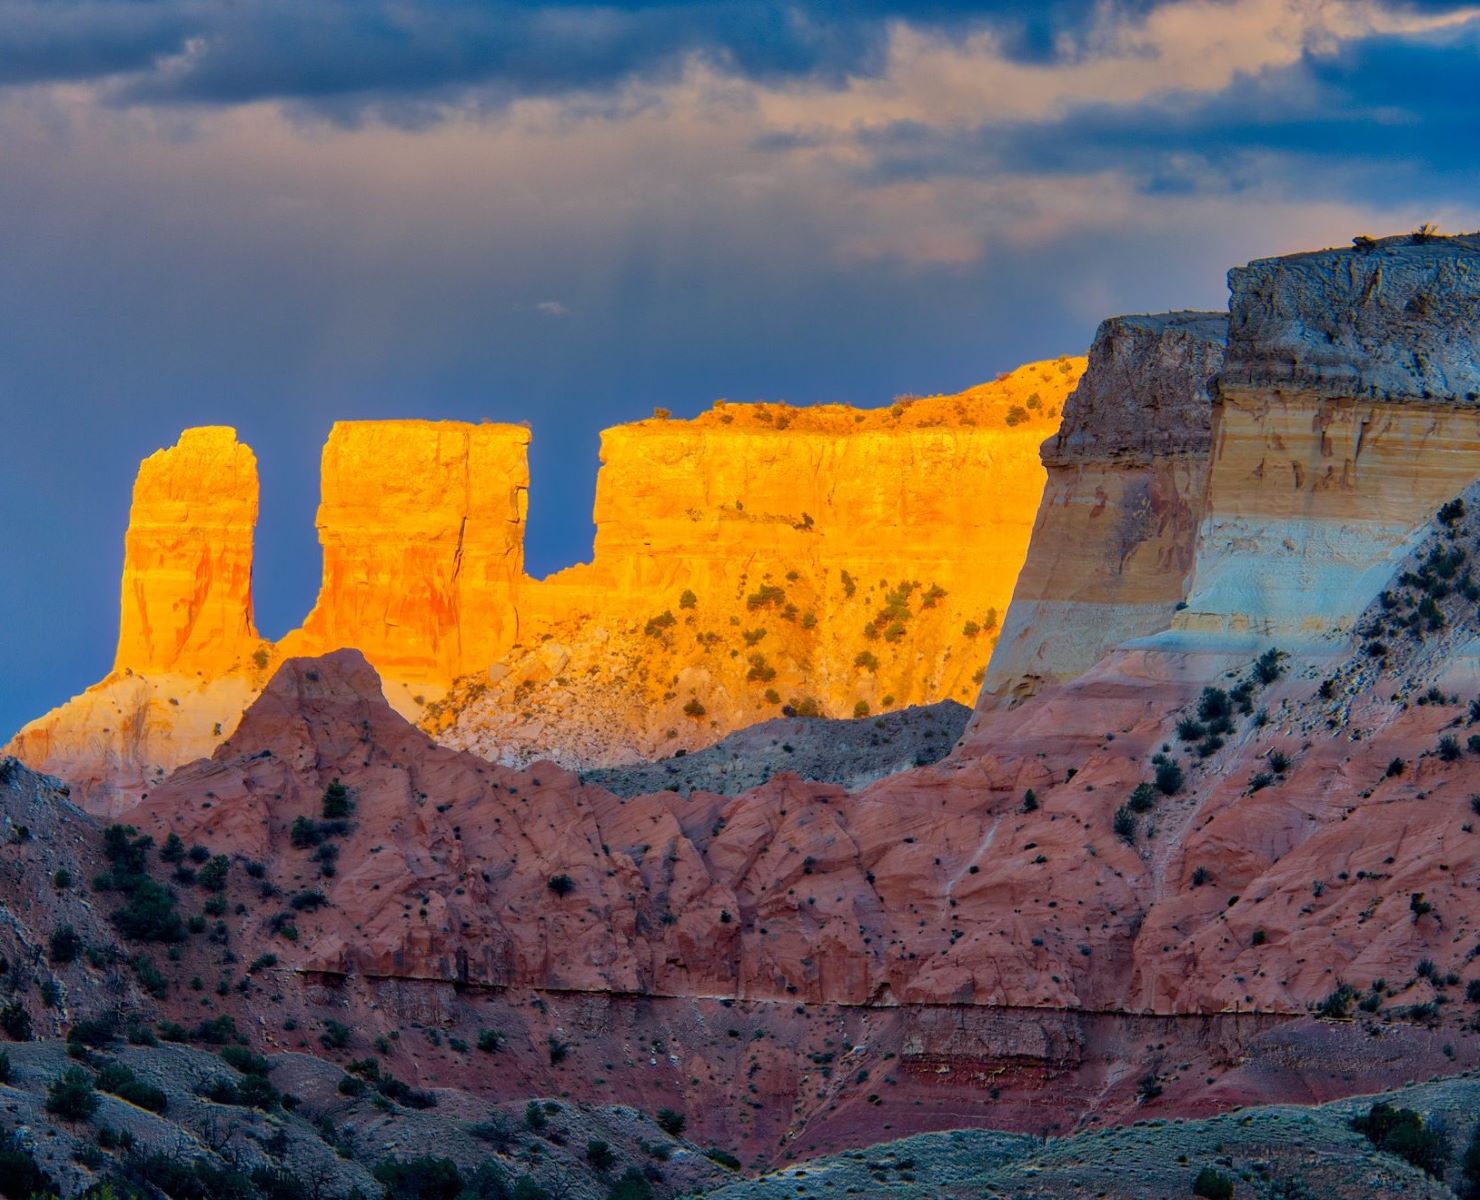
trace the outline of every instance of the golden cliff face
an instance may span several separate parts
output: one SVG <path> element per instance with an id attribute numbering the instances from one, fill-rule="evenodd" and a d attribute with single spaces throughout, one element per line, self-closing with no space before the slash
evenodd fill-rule
<path id="1" fill-rule="evenodd" d="M 517 625 L 513 598 L 522 575 L 529 431 L 521 426 L 422 421 L 336 422 L 322 455 L 322 497 L 316 520 L 323 552 L 323 578 L 317 602 L 301 628 L 285 637 L 278 650 L 286 655 L 321 654 L 347 645 L 359 648 L 385 674 L 402 682 L 438 684 L 487 665 L 512 643 Z"/>
<path id="2" fill-rule="evenodd" d="M 93 807 L 112 807 L 226 737 L 281 658 L 356 647 L 377 667 L 396 706 L 448 741 L 516 761 L 549 756 L 571 764 L 607 764 L 704 744 L 786 707 L 844 715 L 974 695 L 1024 556 L 1044 477 L 1036 448 L 1054 429 L 1084 360 L 1035 363 L 959 395 L 902 400 L 883 410 L 723 404 L 693 421 L 654 419 L 605 431 L 597 492 L 594 560 L 537 582 L 522 574 L 529 432 L 521 426 L 418 421 L 336 423 L 324 448 L 318 526 L 323 552 L 323 581 L 312 613 L 276 646 L 260 641 L 251 625 L 251 542 L 257 499 L 254 457 L 228 430 L 192 430 L 141 467 L 128 543 L 118 670 L 101 684 L 22 730 L 12 747 L 28 764 L 78 780 Z"/>
<path id="3" fill-rule="evenodd" d="M 912 400 L 870 413 L 840 406 L 722 405 L 692 421 L 650 420 L 605 431 L 595 507 L 595 559 L 525 588 L 520 599 L 520 643 L 490 671 L 464 680 L 424 723 L 447 743 L 513 762 L 551 756 L 570 766 L 616 763 L 703 746 L 734 729 L 790 710 L 844 717 L 948 698 L 971 703 L 1023 561 L 1044 476 L 1037 447 L 1057 426 L 1063 400 L 1083 369 L 1082 358 L 1030 365 L 966 393 Z"/>
<path id="4" fill-rule="evenodd" d="M 152 674 L 173 672 L 218 675 L 230 670 L 256 649 L 258 638 L 253 626 L 251 584 L 254 530 L 258 511 L 258 482 L 255 456 L 230 427 L 205 427 L 186 430 L 175 446 L 158 451 L 142 462 L 136 479 L 125 546 L 119 636 L 114 670 Z"/>

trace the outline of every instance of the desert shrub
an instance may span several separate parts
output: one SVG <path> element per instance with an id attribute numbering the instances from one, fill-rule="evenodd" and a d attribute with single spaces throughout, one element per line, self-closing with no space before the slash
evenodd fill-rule
<path id="1" fill-rule="evenodd" d="M 670 1108 L 660 1108 L 657 1113 L 655 1119 L 658 1126 L 666 1133 L 675 1138 L 681 1136 L 686 1126 L 686 1117 L 681 1113 Z"/>
<path id="2" fill-rule="evenodd" d="M 1253 670 L 1256 680 L 1262 685 L 1269 685 L 1279 679 L 1284 672 L 1282 661 L 1285 656 L 1282 652 L 1275 648 L 1269 648 L 1255 662 Z"/>
<path id="3" fill-rule="evenodd" d="M 56 1183 L 39 1165 L 30 1152 L 18 1146 L 2 1146 L 0 1150 L 0 1195 L 9 1200 L 30 1200 L 34 1197 L 47 1197 L 60 1194 Z"/>
<path id="4" fill-rule="evenodd" d="M 1151 785 L 1142 782 L 1133 789 L 1127 801 L 1127 807 L 1134 813 L 1143 813 L 1149 811 L 1155 804 L 1155 791 Z"/>
<path id="5" fill-rule="evenodd" d="M 1010 405 L 1004 421 L 1010 427 L 1029 421 L 1030 417 L 1028 410 L 1019 405 Z"/>
<path id="6" fill-rule="evenodd" d="M 479 1032 L 476 1043 L 478 1050 L 484 1053 L 494 1053 L 500 1051 L 503 1045 L 503 1036 L 498 1030 L 484 1028 Z"/>
<path id="7" fill-rule="evenodd" d="M 1211 722 L 1231 715 L 1230 699 L 1227 693 L 1221 689 L 1206 686 L 1201 694 L 1198 704 L 1198 717 L 1205 722 Z"/>
<path id="8" fill-rule="evenodd" d="M 1198 866 L 1192 873 L 1190 882 L 1193 887 L 1201 887 L 1208 883 L 1211 879 L 1211 873 L 1205 866 Z"/>
<path id="9" fill-rule="evenodd" d="M 327 902 L 323 892 L 316 890 L 301 890 L 293 895 L 289 901 L 290 907 L 296 911 L 314 911 L 324 906 Z"/>
<path id="10" fill-rule="evenodd" d="M 374 1178 L 386 1187 L 386 1200 L 457 1200 L 463 1189 L 463 1179 L 455 1164 L 449 1159 L 429 1155 L 411 1159 L 387 1158 L 374 1168 Z"/>
<path id="11" fill-rule="evenodd" d="M 194 1040 L 207 1045 L 224 1045 L 242 1040 L 242 1036 L 236 1027 L 233 1019 L 228 1013 L 214 1018 L 204 1020 L 197 1026 L 193 1034 Z"/>
<path id="12" fill-rule="evenodd" d="M 532 1099 L 526 1106 L 524 1116 L 526 1126 L 532 1131 L 538 1133 L 543 1131 L 548 1125 L 548 1117 L 540 1103 Z"/>
<path id="13" fill-rule="evenodd" d="M 0 1029 L 13 1041 L 29 1041 L 32 1037 L 32 1024 L 28 1013 L 18 1001 L 12 1000 L 0 1009 Z"/>
<path id="14" fill-rule="evenodd" d="M 316 822 L 300 814 L 294 821 L 290 829 L 290 842 L 295 849 L 307 849 L 318 845 L 322 840 L 322 835 Z"/>
<path id="15" fill-rule="evenodd" d="M 1461 1160 L 1462 1184 L 1456 1189 L 1461 1200 L 1480 1200 L 1480 1124 L 1477 1124 Z"/>
<path id="16" fill-rule="evenodd" d="M 224 855 L 216 855 L 201 867 L 197 879 L 199 885 L 210 891 L 220 892 L 225 890 L 230 868 L 230 860 Z"/>
<path id="17" fill-rule="evenodd" d="M 1134 814 L 1126 804 L 1117 809 L 1114 815 L 1112 825 L 1115 835 L 1128 844 L 1133 844 L 1136 836 L 1137 824 Z"/>
<path id="18" fill-rule="evenodd" d="M 128 1067 L 116 1062 L 109 1062 L 100 1069 L 94 1085 L 97 1089 L 119 1097 L 137 1106 L 156 1113 L 164 1113 L 168 1107 L 167 1096 L 162 1090 L 140 1079 Z"/>
<path id="19" fill-rule="evenodd" d="M 1439 740 L 1436 751 L 1441 760 L 1448 762 L 1454 762 L 1462 757 L 1463 751 L 1456 737 L 1446 733 Z"/>
<path id="20" fill-rule="evenodd" d="M 765 607 L 777 607 L 785 603 L 786 595 L 784 589 L 776 585 L 764 584 L 757 591 L 747 596 L 746 601 L 747 608 L 753 611 Z"/>
<path id="21" fill-rule="evenodd" d="M 557 1066 L 564 1062 L 569 1053 L 569 1045 L 550 1034 L 547 1038 L 547 1046 L 550 1065 Z"/>
<path id="22" fill-rule="evenodd" d="M 1175 760 L 1164 758 L 1156 763 L 1155 778 L 1155 785 L 1159 791 L 1168 796 L 1174 795 L 1181 791 L 1184 785 L 1184 774 L 1182 768 Z"/>
<path id="23" fill-rule="evenodd" d="M 59 965 L 69 964 L 75 961 L 81 952 L 83 945 L 82 939 L 70 924 L 64 924 L 52 932 L 48 940 L 48 956 L 51 963 Z"/>
<path id="24" fill-rule="evenodd" d="M 243 1074 L 267 1076 L 271 1066 L 265 1057 L 252 1051 L 246 1047 L 238 1045 L 228 1045 L 218 1053 L 222 1060 Z"/>
<path id="25" fill-rule="evenodd" d="M 68 890 L 72 885 L 73 879 L 71 872 L 65 868 L 59 868 L 53 874 L 51 878 L 52 887 L 58 891 Z"/>
<path id="26" fill-rule="evenodd" d="M 644 635 L 655 638 L 662 638 L 668 629 L 672 628 L 677 622 L 671 611 L 665 610 L 664 612 L 648 620 L 644 627 Z"/>
<path id="27" fill-rule="evenodd" d="M 571 894 L 575 889 L 575 881 L 567 874 L 561 873 L 550 876 L 547 882 L 547 889 L 558 897 L 563 898 Z"/>
<path id="28" fill-rule="evenodd" d="M 76 1021 L 67 1032 L 66 1039 L 69 1044 L 96 1049 L 104 1048 L 114 1043 L 119 1036 L 119 1023 L 115 1014 L 108 1014 L 102 1017 Z"/>
<path id="29" fill-rule="evenodd" d="M 1189 716 L 1179 720 L 1177 724 L 1177 735 L 1180 740 L 1187 742 L 1195 742 L 1200 740 L 1207 734 L 1206 726 L 1194 718 Z"/>
<path id="30" fill-rule="evenodd" d="M 654 1192 L 651 1184 L 642 1172 L 630 1166 L 608 1191 L 608 1200 L 652 1200 Z"/>
<path id="31" fill-rule="evenodd" d="M 866 700 L 860 699 L 855 703 L 852 715 L 854 719 L 862 719 L 868 716 L 870 712 L 870 706 Z"/>
<path id="32" fill-rule="evenodd" d="M 687 701 L 683 707 L 684 714 L 695 719 L 700 718 L 706 715 L 707 710 L 701 701 L 700 702 L 696 696 Z"/>
<path id="33" fill-rule="evenodd" d="M 1342 1018 L 1347 1016 L 1356 997 L 1356 992 L 1349 984 L 1341 983 L 1314 1006 L 1316 1015 L 1326 1018 Z"/>
<path id="34" fill-rule="evenodd" d="M 866 649 L 857 653 L 852 664 L 857 668 L 864 669 L 875 673 L 879 666 L 879 661 L 876 655 Z"/>
<path id="35" fill-rule="evenodd" d="M 1036 811 L 1039 807 L 1039 803 L 1034 789 L 1029 788 L 1025 792 L 1022 807 L 1022 812 L 1029 813 Z"/>
<path id="36" fill-rule="evenodd" d="M 1193 1182 L 1192 1191 L 1193 1195 L 1208 1200 L 1231 1200 L 1234 1195 L 1234 1182 L 1231 1177 L 1213 1167 L 1203 1167 L 1198 1173 Z"/>
<path id="37" fill-rule="evenodd" d="M 610 1146 L 606 1141 L 599 1139 L 592 1139 L 587 1142 L 586 1153 L 586 1159 L 595 1170 L 601 1173 L 609 1172 L 615 1164 L 616 1157 Z"/>
<path id="38" fill-rule="evenodd" d="M 1415 1111 L 1381 1102 L 1373 1105 L 1367 1113 L 1353 1118 L 1351 1125 L 1354 1130 L 1362 1134 L 1380 1150 L 1398 1156 L 1436 1178 L 1442 1178 L 1449 1155 L 1448 1141 L 1441 1132 L 1426 1128 L 1422 1117 Z"/>
<path id="39" fill-rule="evenodd" d="M 325 790 L 321 803 L 321 816 L 327 820 L 341 820 L 349 818 L 352 812 L 353 804 L 349 790 L 337 777 Z"/>
<path id="40" fill-rule="evenodd" d="M 712 1146 L 704 1151 L 705 1157 L 730 1170 L 737 1171 L 741 1168 L 741 1162 L 735 1155 L 718 1147 Z"/>
<path id="41" fill-rule="evenodd" d="M 45 1105 L 46 1110 L 64 1120 L 73 1121 L 85 1120 L 93 1115 L 99 1104 L 91 1075 L 80 1068 L 71 1067 L 49 1085 Z"/>
<path id="42" fill-rule="evenodd" d="M 350 1043 L 352 1031 L 348 1026 L 334 1019 L 326 1019 L 324 1023 L 324 1031 L 320 1036 L 320 1042 L 326 1049 L 337 1050 L 346 1048 Z"/>

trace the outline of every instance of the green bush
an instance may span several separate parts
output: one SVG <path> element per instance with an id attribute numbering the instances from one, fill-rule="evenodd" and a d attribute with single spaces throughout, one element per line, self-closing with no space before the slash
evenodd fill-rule
<path id="1" fill-rule="evenodd" d="M 28 1151 L 15 1147 L 0 1149 L 0 1195 L 9 1200 L 30 1200 L 34 1197 L 47 1197 L 60 1194 L 56 1183 L 38 1164 L 35 1159 Z"/>
<path id="2" fill-rule="evenodd" d="M 571 894 L 575 889 L 575 883 L 569 875 L 561 873 L 551 876 L 547 881 L 547 888 L 558 897 L 563 898 Z"/>
<path id="3" fill-rule="evenodd" d="M 654 1195 L 653 1188 L 642 1172 L 630 1166 L 608 1191 L 608 1200 L 651 1200 Z"/>
<path id="4" fill-rule="evenodd" d="M 83 941 L 70 924 L 64 924 L 52 932 L 48 940 L 48 954 L 50 962 L 57 965 L 70 964 L 77 959 L 83 948 Z"/>
<path id="5" fill-rule="evenodd" d="M 101 1068 L 94 1085 L 97 1089 L 115 1095 L 137 1106 L 156 1113 L 164 1113 L 168 1107 L 167 1096 L 162 1090 L 140 1079 L 125 1065 L 111 1061 Z"/>
<path id="6" fill-rule="evenodd" d="M 456 1166 L 451 1160 L 428 1155 L 412 1159 L 389 1158 L 377 1165 L 373 1172 L 376 1179 L 386 1187 L 386 1200 L 457 1200 L 463 1188 L 463 1180 Z"/>
<path id="7" fill-rule="evenodd" d="M 290 829 L 290 842 L 295 849 L 308 849 L 317 845 L 323 840 L 317 822 L 301 815 L 296 817 Z"/>
<path id="8" fill-rule="evenodd" d="M 586 1153 L 586 1159 L 596 1171 L 603 1174 L 611 1170 L 616 1161 L 616 1157 L 609 1144 L 603 1140 L 597 1139 L 592 1139 L 587 1142 Z"/>
<path id="9" fill-rule="evenodd" d="M 353 802 L 349 791 L 337 777 L 324 792 L 321 804 L 321 815 L 328 820 L 340 820 L 349 818 L 353 809 Z"/>
<path id="10" fill-rule="evenodd" d="M 231 862 L 225 855 L 216 855 L 200 868 L 197 880 L 202 887 L 210 891 L 223 892 L 226 886 Z"/>
<path id="11" fill-rule="evenodd" d="M 0 1009 L 0 1029 L 13 1041 L 29 1041 L 32 1037 L 32 1025 L 29 1015 L 19 1002 L 12 1000 Z"/>
<path id="12" fill-rule="evenodd" d="M 49 1085 L 45 1105 L 46 1110 L 64 1120 L 73 1121 L 84 1120 L 94 1115 L 99 1103 L 91 1076 L 81 1068 L 71 1067 Z"/>
<path id="13" fill-rule="evenodd" d="M 1193 1195 L 1208 1200 L 1232 1200 L 1234 1193 L 1234 1182 L 1231 1177 L 1212 1167 L 1203 1167 L 1195 1177 L 1192 1188 Z"/>
<path id="14" fill-rule="evenodd" d="M 1394 1107 L 1384 1102 L 1373 1105 L 1366 1114 L 1353 1118 L 1351 1127 L 1362 1134 L 1380 1150 L 1402 1158 L 1435 1178 L 1442 1178 L 1449 1155 L 1448 1142 L 1442 1133 L 1426 1128 L 1422 1117 L 1412 1109 Z"/>

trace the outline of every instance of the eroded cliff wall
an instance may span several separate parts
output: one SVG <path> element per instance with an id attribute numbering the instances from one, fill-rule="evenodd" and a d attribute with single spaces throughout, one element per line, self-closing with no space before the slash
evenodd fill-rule
<path id="1" fill-rule="evenodd" d="M 1212 404 L 1209 387 L 1222 362 L 1228 322 L 1221 313 L 1181 312 L 1108 319 L 1098 329 L 1085 375 L 1066 403 L 1061 430 L 1041 448 L 1048 477 L 1027 557 L 986 675 L 980 704 L 986 709 L 1018 702 L 1043 686 L 1078 676 L 1116 644 L 1166 628 L 1187 592 L 1204 505 L 1211 442 Z"/>
<path id="2" fill-rule="evenodd" d="M 529 430 L 521 426 L 435 421 L 392 420 L 335 423 L 323 452 L 317 525 L 323 552 L 323 578 L 317 602 L 301 628 L 282 639 L 281 654 L 321 653 L 345 646 L 357 646 L 390 678 L 409 683 L 443 684 L 466 671 L 484 668 L 512 643 L 517 626 L 515 598 L 523 573 L 523 535 L 527 502 Z"/>
<path id="3" fill-rule="evenodd" d="M 1228 638 L 1269 637 L 1285 643 L 1343 633 L 1380 590 L 1438 507 L 1480 475 L 1480 360 L 1477 356 L 1476 314 L 1480 312 L 1480 238 L 1401 237 L 1330 251 L 1257 261 L 1232 272 L 1228 357 L 1216 384 L 1220 402 L 1207 503 L 1187 609 L 1174 621 L 1183 645 L 1211 647 Z"/>
<path id="4" fill-rule="evenodd" d="M 424 723 L 442 740 L 507 762 L 549 757 L 573 767 L 622 763 L 707 745 L 735 728 L 791 711 L 851 716 L 948 698 L 971 702 L 1025 556 L 1044 476 L 1037 445 L 1058 426 L 1062 403 L 1083 369 L 1083 359 L 1034 363 L 961 394 L 904 400 L 886 409 L 723 404 L 692 421 L 648 420 L 606 431 L 596 497 L 595 559 L 523 589 L 520 642 L 492 671 L 464 680 Z"/>
<path id="5" fill-rule="evenodd" d="M 844 716 L 948 698 L 971 699 L 1022 562 L 1044 476 L 1035 447 L 1053 429 L 1084 362 L 1067 358 L 1031 365 L 958 395 L 905 399 L 877 412 L 839 406 L 723 405 L 693 421 L 650 420 L 606 431 L 595 515 L 598 527 L 593 561 L 537 582 L 522 573 L 529 431 L 521 426 L 420 421 L 345 422 L 334 425 L 322 455 L 322 582 L 314 611 L 276 646 L 260 640 L 251 624 L 252 531 L 257 503 L 255 459 L 230 430 L 193 430 L 142 465 L 128 540 L 118 670 L 88 692 L 26 727 L 12 745 L 27 763 L 72 779 L 86 803 L 112 811 L 170 769 L 212 750 L 283 658 L 355 646 L 376 666 L 396 707 L 448 740 L 515 762 L 550 756 L 573 765 L 616 763 L 701 744 L 787 708 Z M 963 485 L 980 490 L 983 500 L 962 503 Z"/>

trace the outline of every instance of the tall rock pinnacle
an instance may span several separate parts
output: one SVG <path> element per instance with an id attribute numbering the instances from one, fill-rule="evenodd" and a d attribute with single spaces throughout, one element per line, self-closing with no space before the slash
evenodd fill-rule
<path id="1" fill-rule="evenodd" d="M 184 430 L 175 446 L 158 451 L 142 462 L 136 479 L 125 546 L 120 629 L 115 671 L 222 674 L 253 650 L 259 638 L 253 624 L 251 585 L 254 528 L 258 511 L 258 480 L 255 456 L 230 427 L 213 426 Z"/>

